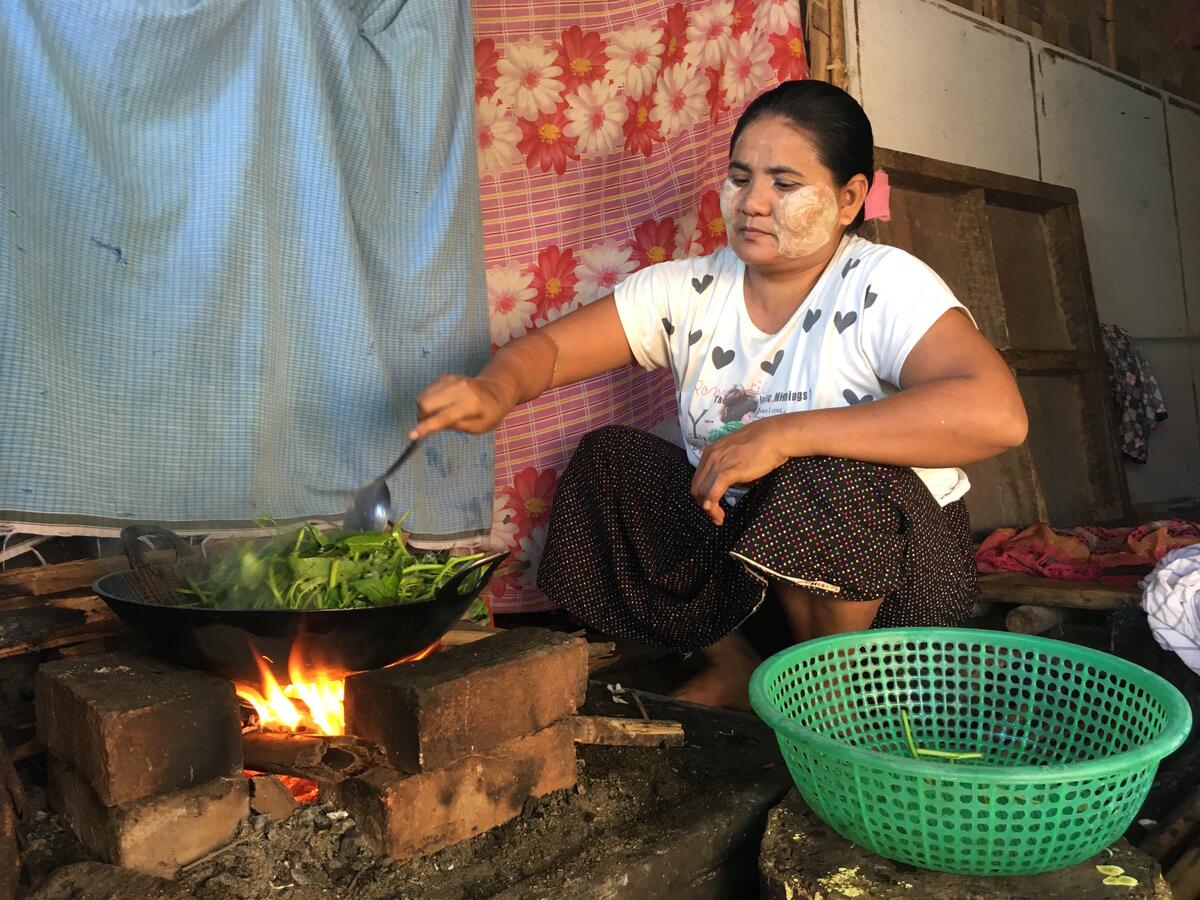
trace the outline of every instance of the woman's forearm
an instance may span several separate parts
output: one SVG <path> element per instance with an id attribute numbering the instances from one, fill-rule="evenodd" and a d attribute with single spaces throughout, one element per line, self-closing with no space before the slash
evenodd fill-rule
<path id="1" fill-rule="evenodd" d="M 559 348 L 554 339 L 539 331 L 535 331 L 501 347 L 477 377 L 491 384 L 504 399 L 509 408 L 536 398 L 552 386 L 558 358 Z"/>
<path id="2" fill-rule="evenodd" d="M 1027 426 L 1025 411 L 1016 391 L 977 377 L 964 376 L 943 379 L 907 389 L 886 398 L 844 407 L 783 414 L 759 421 L 772 423 L 780 450 L 788 456 L 828 456 L 904 466 L 933 467 L 957 466 L 989 458 L 1024 442 Z"/>
<path id="3" fill-rule="evenodd" d="M 547 390 L 581 381 L 633 362 L 633 356 L 612 296 L 608 295 L 502 347 L 478 377 L 489 382 L 515 405 L 532 400 Z"/>

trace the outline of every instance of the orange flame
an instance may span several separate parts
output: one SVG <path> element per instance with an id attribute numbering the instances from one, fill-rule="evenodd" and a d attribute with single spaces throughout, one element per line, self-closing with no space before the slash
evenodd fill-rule
<path id="1" fill-rule="evenodd" d="M 327 735 L 343 735 L 345 730 L 344 691 L 344 672 L 332 674 L 325 669 L 307 661 L 300 647 L 302 641 L 296 641 L 291 648 L 288 664 L 289 685 L 281 686 L 257 649 L 251 648 L 262 678 L 261 688 L 240 683 L 235 685 L 237 695 L 255 709 L 261 728 L 271 730 L 318 732 Z M 429 655 L 441 645 L 439 641 L 419 652 L 395 661 L 392 665 L 419 660 Z"/>

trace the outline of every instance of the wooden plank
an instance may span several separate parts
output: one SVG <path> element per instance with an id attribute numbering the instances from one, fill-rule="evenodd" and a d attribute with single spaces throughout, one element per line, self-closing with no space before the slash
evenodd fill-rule
<path id="1" fill-rule="evenodd" d="M 1140 588 L 1085 582 L 1072 582 L 1016 573 L 981 574 L 978 579 L 980 601 L 1022 605 L 1060 607 L 1101 611 L 1135 607 L 1140 605 L 1141 593 Z"/>
<path id="2" fill-rule="evenodd" d="M 129 568 L 129 562 L 123 555 L 98 559 L 88 559 L 43 566 L 29 566 L 0 571 L 0 597 L 9 597 L 23 595 L 45 596 L 90 586 L 98 577 Z M 147 554 L 149 559 L 167 561 L 174 558 L 174 551 L 155 551 Z"/>
<path id="3" fill-rule="evenodd" d="M 82 559 L 58 564 L 25 566 L 0 571 L 0 597 L 10 597 L 23 595 L 47 596 L 89 587 L 98 577 L 130 568 L 129 560 L 122 554 L 96 559 Z M 175 550 L 149 550 L 145 555 L 148 562 L 172 562 L 176 557 Z M 221 539 L 207 542 L 205 546 L 206 554 L 211 556 L 213 552 L 228 545 L 229 541 Z M 201 552 L 197 545 L 195 553 Z"/>
<path id="4" fill-rule="evenodd" d="M 1073 347 L 1081 351 L 1092 351 L 1102 354 L 1103 346 L 1100 336 L 1098 316 L 1092 297 L 1086 250 L 1083 244 L 1082 230 L 1076 227 L 1077 208 L 1072 205 L 1048 211 L 1042 218 L 1046 253 L 1056 301 L 1060 309 Z"/>
<path id="5" fill-rule="evenodd" d="M 683 726 L 678 722 L 662 720 L 639 720 L 614 717 L 586 716 L 576 716 L 573 720 L 576 743 L 592 745 L 660 747 L 683 746 L 686 742 Z"/>
<path id="6" fill-rule="evenodd" d="M 1171 895 L 1178 900 L 1194 900 L 1200 896 L 1200 841 L 1186 850 L 1171 867 L 1166 874 L 1167 881 L 1171 891 Z"/>
<path id="7" fill-rule="evenodd" d="M 846 60 L 846 40 L 844 18 L 844 8 L 842 0 L 831 0 L 829 7 L 829 33 L 830 45 L 829 82 L 844 89 L 847 85 Z"/>
<path id="8" fill-rule="evenodd" d="M 1013 345 L 1028 348 L 1070 350 L 1076 348 L 1060 305 L 1048 257 L 1043 213 L 990 204 L 986 208 L 996 266 L 1007 319 L 1009 336 Z"/>
<path id="9" fill-rule="evenodd" d="M 1200 821 L 1200 787 L 1196 787 L 1159 822 L 1158 826 L 1139 843 L 1138 848 L 1161 862 L 1170 854 L 1179 847 L 1182 841 L 1190 835 Z"/>
<path id="10" fill-rule="evenodd" d="M 0 612 L 43 607 L 48 605 L 65 609 L 78 609 L 86 611 L 94 610 L 104 606 L 104 601 L 92 592 L 74 592 L 70 593 L 50 596 L 19 595 L 0 598 Z"/>
<path id="11" fill-rule="evenodd" d="M 891 218 L 889 222 L 877 222 L 877 232 L 882 242 L 905 249 L 924 261 L 937 272 L 974 316 L 985 336 L 996 346 L 1002 348 L 1010 345 L 1006 316 L 995 264 L 982 191 L 974 188 L 930 191 L 908 186 L 893 177 L 891 192 Z"/>
<path id="12" fill-rule="evenodd" d="M 983 331 L 1018 374 L 1032 424 L 1024 453 L 966 468 L 975 488 L 967 501 L 975 527 L 1023 524 L 1040 519 L 1060 525 L 1113 522 L 1129 517 L 1129 499 L 1119 450 L 1076 193 L 1067 188 L 882 149 L 877 158 L 892 180 L 891 222 L 871 222 L 876 240 L 909 250 L 936 270 L 975 316 Z"/>
<path id="13" fill-rule="evenodd" d="M 501 633 L 502 629 L 472 623 L 464 620 L 458 622 L 442 637 L 441 642 L 444 647 L 457 646 L 471 643 Z"/>
<path id="14" fill-rule="evenodd" d="M 1105 488 L 1111 499 L 1111 518 L 1129 518 L 1131 504 L 1123 461 L 1118 448 L 1118 415 L 1105 374 L 1098 373 L 1088 378 L 1087 391 L 1092 401 L 1088 410 L 1089 424 L 1089 450 L 1095 468 L 1103 473 Z M 1083 307 L 1076 314 L 1088 322 L 1094 337 L 1094 350 L 1102 353 L 1099 322 L 1082 224 L 1077 203 L 1064 208 L 1063 222 L 1060 227 L 1074 245 L 1077 263 L 1074 270 L 1081 284 L 1082 300 L 1077 302 Z"/>
<path id="15" fill-rule="evenodd" d="M 809 43 L 811 77 L 817 80 L 829 81 L 829 74 L 828 67 L 830 63 L 830 49 L 828 36 L 818 31 L 813 31 Z"/>
<path id="16" fill-rule="evenodd" d="M 50 605 L 34 608 L 11 610 L 0 613 L 0 660 L 77 643 L 103 636 L 123 632 L 124 626 L 101 601 L 99 606 L 83 609 L 58 607 Z"/>
<path id="17" fill-rule="evenodd" d="M 1072 188 L 929 158 L 885 148 L 877 148 L 875 157 L 877 167 L 885 169 L 904 186 L 922 190 L 952 192 L 961 191 L 967 188 L 983 188 L 987 193 L 987 202 L 1043 211 L 1077 203 L 1077 194 Z"/>
<path id="18" fill-rule="evenodd" d="M 973 531 L 987 533 L 997 528 L 1023 526 L 1036 521 L 1044 521 L 1047 517 L 1047 509 L 1028 445 L 1024 444 L 991 459 L 964 466 L 972 488 L 964 497 Z"/>
<path id="19" fill-rule="evenodd" d="M 1112 405 L 1100 376 L 1085 372 L 1072 375 L 1019 375 L 1018 382 L 1030 420 L 1028 444 L 1046 504 L 1049 524 L 1061 527 L 1112 522 L 1123 517 L 1125 511 L 1117 481 L 1120 472 L 1116 444 L 1104 444 L 1109 438 L 1105 405 Z"/>
<path id="20" fill-rule="evenodd" d="M 1097 370 L 1076 376 L 1082 401 L 1084 456 L 1091 481 L 1093 501 L 1091 522 L 1095 524 L 1114 523 L 1128 518 L 1130 513 L 1130 501 L 1123 462 L 1120 456 L 1118 433 L 1115 423 L 1115 408 L 1106 372 Z"/>
<path id="21" fill-rule="evenodd" d="M 1024 374 L 1075 373 L 1102 370 L 1106 364 L 1104 355 L 1099 352 L 1057 351 L 1051 350 L 1032 350 L 1021 348 L 1008 348 L 1000 352 L 1010 367 Z"/>

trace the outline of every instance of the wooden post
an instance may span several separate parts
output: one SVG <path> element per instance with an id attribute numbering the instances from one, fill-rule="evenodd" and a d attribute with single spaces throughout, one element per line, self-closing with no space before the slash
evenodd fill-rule
<path id="1" fill-rule="evenodd" d="M 1116 34 L 1115 5 L 1115 0 L 1105 0 L 1105 18 L 1108 64 L 1111 69 L 1117 70 Z"/>
<path id="2" fill-rule="evenodd" d="M 843 0 L 829 0 L 830 42 L 830 57 L 828 78 L 829 82 L 838 87 L 845 89 L 847 83 L 846 64 L 846 47 L 845 24 Z"/>

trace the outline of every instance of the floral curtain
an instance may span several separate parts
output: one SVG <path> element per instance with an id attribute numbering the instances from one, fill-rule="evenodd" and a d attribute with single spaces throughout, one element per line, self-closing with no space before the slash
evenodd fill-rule
<path id="1" fill-rule="evenodd" d="M 741 110 L 755 95 L 779 82 L 808 76 L 798 0 L 712 0 L 676 3 L 585 0 L 570 4 L 477 0 L 474 6 L 476 126 L 492 344 L 499 346 L 604 295 L 631 272 L 657 261 L 712 252 L 726 240 L 717 194 L 727 160 L 729 136 Z M 677 441 L 673 392 L 668 373 L 646 373 L 632 367 L 548 394 L 514 411 L 497 433 L 493 541 L 511 550 L 516 564 L 491 584 L 494 612 L 532 612 L 551 607 L 534 586 L 557 480 L 582 434 L 605 424 L 621 423 L 652 430 Z"/>

